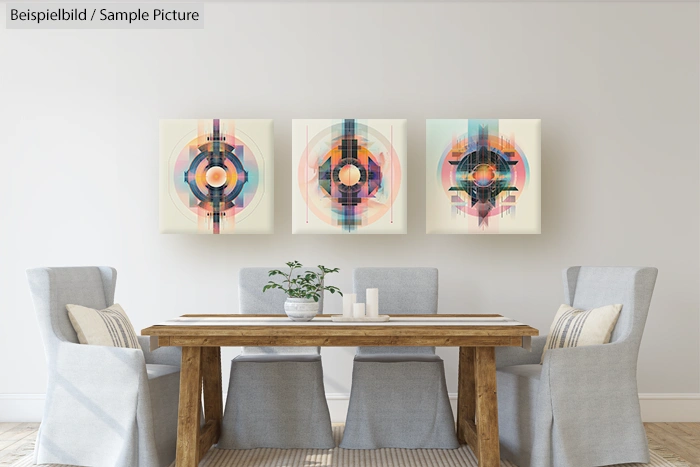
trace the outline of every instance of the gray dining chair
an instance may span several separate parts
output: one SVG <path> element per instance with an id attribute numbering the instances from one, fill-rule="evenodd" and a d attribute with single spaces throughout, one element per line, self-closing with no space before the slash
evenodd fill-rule
<path id="1" fill-rule="evenodd" d="M 109 267 L 30 268 L 27 274 L 44 346 L 48 369 L 48 383 L 43 417 L 35 444 L 34 464 L 62 464 L 99 467 L 141 467 L 168 466 L 175 460 L 181 352 L 179 348 L 163 348 L 150 352 L 150 338 L 139 337 L 140 349 L 111 347 L 79 344 L 77 335 L 69 319 L 65 304 L 77 304 L 96 309 L 103 309 L 114 304 L 117 271 Z"/>
<path id="2" fill-rule="evenodd" d="M 623 305 L 609 344 L 567 348 L 548 349 L 541 365 L 540 361 L 547 336 L 533 338 L 531 352 L 518 348 L 496 348 L 497 367 L 498 407 L 501 455 L 521 467 L 565 467 L 598 466 L 627 463 L 649 463 L 647 440 L 641 418 L 636 377 L 638 352 L 657 275 L 657 268 L 611 267 L 577 267 L 564 270 L 565 303 L 582 310 L 618 303 Z"/>
<path id="3" fill-rule="evenodd" d="M 454 418 L 447 393 L 443 360 L 435 354 L 435 347 L 358 347 L 353 366 L 351 393 L 344 434 L 340 447 L 349 449 L 408 448 L 439 448 L 452 449 L 460 447 L 455 432 Z M 379 288 L 379 314 L 436 314 L 438 297 L 438 270 L 433 268 L 359 268 L 354 270 L 353 280 L 358 302 L 364 302 L 367 288 Z"/>
<path id="4" fill-rule="evenodd" d="M 218 449 L 251 449 L 260 447 L 285 449 L 294 448 L 309 448 L 330 449 L 335 447 L 329 411 L 325 397 L 320 349 L 316 347 L 244 347 L 242 354 L 232 360 L 228 392 Z M 263 286 L 269 281 L 268 272 L 271 268 L 241 268 L 239 275 L 239 286 L 240 314 L 284 314 L 285 293 L 280 290 L 274 289 L 262 293 Z M 323 311 L 321 297 L 319 313 Z"/>

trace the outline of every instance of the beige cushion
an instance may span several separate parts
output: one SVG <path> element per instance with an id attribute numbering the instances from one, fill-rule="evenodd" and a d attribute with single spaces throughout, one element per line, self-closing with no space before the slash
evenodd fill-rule
<path id="1" fill-rule="evenodd" d="M 68 304 L 66 306 L 70 320 L 78 336 L 79 342 L 83 344 L 140 349 L 136 333 L 128 317 L 120 305 L 116 304 L 102 310 L 98 310 L 78 305 Z"/>
<path id="2" fill-rule="evenodd" d="M 622 308 L 622 304 L 615 304 L 587 310 L 576 309 L 568 305 L 561 305 L 551 326 L 544 349 L 541 362 L 543 362 L 545 354 L 548 349 L 593 345 L 609 343 L 612 333 Z"/>

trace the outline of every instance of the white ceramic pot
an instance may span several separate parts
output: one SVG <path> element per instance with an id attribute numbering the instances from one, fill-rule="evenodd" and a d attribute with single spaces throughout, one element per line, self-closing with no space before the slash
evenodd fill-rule
<path id="1" fill-rule="evenodd" d="M 314 301 L 313 299 L 299 298 L 294 298 L 288 297 L 285 302 L 284 307 L 286 313 L 289 318 L 295 321 L 308 321 L 313 319 L 319 311 L 319 303 Z"/>

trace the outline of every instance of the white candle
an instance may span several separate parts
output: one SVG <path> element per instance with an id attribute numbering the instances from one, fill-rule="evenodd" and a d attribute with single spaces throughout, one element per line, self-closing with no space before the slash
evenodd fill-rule
<path id="1" fill-rule="evenodd" d="M 367 288 L 366 291 L 366 313 L 368 317 L 378 317 L 379 313 L 378 312 L 378 288 Z"/>
<path id="2" fill-rule="evenodd" d="M 352 293 L 353 294 L 343 294 L 343 318 L 353 318 L 353 306 L 356 301 L 356 294 Z"/>
<path id="3" fill-rule="evenodd" d="M 365 316 L 365 304 L 363 303 L 355 303 L 353 306 L 353 317 L 356 318 L 364 318 Z"/>

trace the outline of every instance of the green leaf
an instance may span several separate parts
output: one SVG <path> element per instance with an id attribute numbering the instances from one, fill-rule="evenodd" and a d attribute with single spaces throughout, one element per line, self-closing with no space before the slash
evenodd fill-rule
<path id="1" fill-rule="evenodd" d="M 270 270 L 267 276 L 282 276 L 284 279 L 279 283 L 270 280 L 263 288 L 263 292 L 273 289 L 279 289 L 285 292 L 289 297 L 313 299 L 314 301 L 318 302 L 322 293 L 326 290 L 333 294 L 337 293 L 343 295 L 339 288 L 334 286 L 324 286 L 325 274 L 335 273 L 339 272 L 340 268 L 328 268 L 322 265 L 318 265 L 320 273 L 313 271 L 294 271 L 304 266 L 298 261 L 295 260 L 284 263 L 290 268 L 288 272 L 284 272 L 278 269 Z"/>

